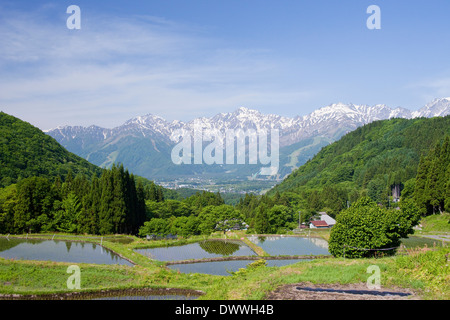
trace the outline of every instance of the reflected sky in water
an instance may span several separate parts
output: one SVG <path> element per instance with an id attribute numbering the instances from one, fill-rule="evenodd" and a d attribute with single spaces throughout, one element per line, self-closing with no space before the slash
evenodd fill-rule
<path id="1" fill-rule="evenodd" d="M 12 238 L 0 238 L 0 257 L 8 259 L 35 260 L 41 260 L 62 262 L 83 263 L 110 264 L 116 264 L 133 266 L 130 262 L 122 258 L 113 252 L 99 245 L 92 243 L 55 240 L 18 239 Z"/>
<path id="2" fill-rule="evenodd" d="M 226 276 L 230 275 L 229 271 L 230 272 L 238 271 L 241 268 L 245 268 L 249 264 L 256 261 L 254 260 L 233 260 L 229 261 L 219 261 L 196 263 L 183 264 L 179 264 L 169 265 L 168 267 L 173 270 L 176 270 L 182 273 L 201 273 L 206 274 Z M 266 260 L 268 267 L 279 267 L 287 265 L 296 263 L 300 261 L 310 261 L 306 259 L 281 259 L 279 260 Z"/>
<path id="3" fill-rule="evenodd" d="M 193 243 L 179 246 L 144 249 L 138 249 L 134 250 L 141 254 L 160 261 L 175 261 L 193 259 L 198 259 L 219 257 L 228 256 L 249 256 L 256 255 L 254 251 L 242 242 L 238 241 L 220 241 L 208 240 L 206 241 Z M 224 251 L 220 254 L 220 250 L 210 250 L 214 246 L 215 246 Z M 226 250 L 227 246 L 231 248 L 231 250 Z M 205 247 L 204 243 L 210 244 Z"/>
<path id="4" fill-rule="evenodd" d="M 259 237 L 253 236 L 255 237 L 248 237 L 248 239 L 260 247 L 270 255 L 326 255 L 330 254 L 328 250 L 328 244 L 326 240 L 319 238 L 290 237 L 288 236 L 277 236 Z"/>

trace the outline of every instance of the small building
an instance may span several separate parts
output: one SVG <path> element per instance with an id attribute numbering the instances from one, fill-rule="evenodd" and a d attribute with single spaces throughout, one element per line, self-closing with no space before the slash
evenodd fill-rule
<path id="1" fill-rule="evenodd" d="M 336 224 L 336 220 L 331 217 L 324 212 L 319 212 L 320 216 L 320 220 L 324 221 L 329 225 L 327 226 L 331 227 Z"/>
<path id="2" fill-rule="evenodd" d="M 326 221 L 322 220 L 314 220 L 316 221 L 311 221 L 310 224 L 310 228 L 329 228 L 329 226 Z"/>

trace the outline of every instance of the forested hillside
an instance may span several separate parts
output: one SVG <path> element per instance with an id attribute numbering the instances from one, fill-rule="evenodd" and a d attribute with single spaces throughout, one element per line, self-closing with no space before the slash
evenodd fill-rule
<path id="1" fill-rule="evenodd" d="M 198 192 L 193 194 L 187 189 L 184 197 L 173 190 L 165 189 L 146 179 L 133 175 L 121 165 L 115 165 L 110 169 L 101 169 L 68 152 L 51 138 L 29 124 L 1 112 L 0 117 L 1 160 L 0 177 L 0 233 L 44 232 L 53 231 L 96 234 L 122 233 L 135 234 L 176 234 L 185 236 L 223 231 L 232 228 L 249 228 L 249 232 L 264 233 L 283 233 L 298 226 L 298 219 L 306 222 L 320 209 L 334 216 L 364 196 L 386 208 L 396 206 L 400 196 L 412 200 L 423 215 L 450 210 L 450 117 L 412 120 L 396 119 L 375 122 L 364 126 L 346 135 L 340 140 L 324 148 L 315 156 L 267 194 L 262 196 L 247 194 L 235 206 L 226 204 L 222 195 L 208 192 Z"/>
<path id="2" fill-rule="evenodd" d="M 19 233 L 56 231 L 71 233 L 103 234 L 122 233 L 135 233 L 145 220 L 145 190 L 141 182 L 136 185 L 134 176 L 121 167 L 114 166 L 111 170 L 104 170 L 100 178 L 95 175 L 91 181 L 87 179 L 85 175 L 79 174 L 75 177 L 69 172 L 64 182 L 58 176 L 53 183 L 45 177 L 31 177 L 22 179 L 17 183 L 0 190 L 0 233 Z"/>
<path id="3" fill-rule="evenodd" d="M 373 200 L 388 207 L 396 200 L 395 190 L 402 192 L 405 187 L 409 185 L 409 193 L 416 176 L 421 157 L 426 157 L 432 148 L 443 141 L 446 135 L 450 135 L 450 116 L 427 119 L 423 118 L 409 120 L 397 119 L 377 121 L 361 127 L 346 135 L 338 141 L 324 148 L 312 159 L 293 173 L 270 191 L 269 195 L 280 194 L 287 198 L 296 198 L 300 208 L 314 210 L 326 210 L 331 213 L 337 213 L 362 196 L 368 196 Z"/>
<path id="4" fill-rule="evenodd" d="M 404 198 L 410 197 L 414 199 L 422 215 L 426 215 L 438 213 L 445 211 L 450 212 L 450 138 L 448 135 L 443 142 L 438 142 L 428 155 L 421 158 L 418 168 L 416 179 L 408 181 L 408 193 L 404 193 Z"/>
<path id="5" fill-rule="evenodd" d="M 106 171 L 69 152 L 52 138 L 30 124 L 4 113 L 0 114 L 0 233 L 46 232 L 51 231 L 98 234 L 121 233 L 137 234 L 138 230 L 148 218 L 145 201 L 163 201 L 167 199 L 179 199 L 183 198 L 176 191 L 165 189 L 144 178 L 135 176 L 121 165 L 115 165 Z"/>
<path id="6" fill-rule="evenodd" d="M 95 175 L 99 176 L 102 171 L 100 168 L 79 157 L 63 148 L 58 142 L 37 128 L 28 123 L 0 111 L 0 188 L 17 182 L 23 178 L 38 176 L 53 179 L 57 176 L 65 177 L 70 170 L 75 175 L 79 173 L 91 177 Z"/>

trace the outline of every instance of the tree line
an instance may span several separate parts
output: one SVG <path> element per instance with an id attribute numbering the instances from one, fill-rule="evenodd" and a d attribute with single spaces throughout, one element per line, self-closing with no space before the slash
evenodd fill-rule
<path id="1" fill-rule="evenodd" d="M 140 230 L 140 236 L 155 234 L 163 235 L 174 234 L 185 236 L 202 234 L 207 235 L 217 231 L 224 231 L 232 229 L 245 229 L 250 233 L 268 234 L 273 233 L 284 233 L 295 228 L 299 220 L 297 206 L 298 195 L 292 194 L 281 194 L 277 193 L 273 196 L 247 194 L 241 198 L 236 205 L 225 204 L 221 194 L 203 191 L 181 200 L 167 199 L 161 202 L 146 200 L 147 215 L 148 219 Z M 301 219 L 308 220 L 313 212 L 304 212 Z"/>
<path id="2" fill-rule="evenodd" d="M 428 215 L 438 213 L 445 211 L 450 212 L 450 137 L 447 135 L 444 141 L 439 141 L 427 156 L 422 156 L 419 164 L 415 181 L 411 183 L 414 189 L 414 194 L 409 193 L 414 199 L 422 215 Z"/>
<path id="3" fill-rule="evenodd" d="M 136 183 L 136 178 L 121 166 L 113 165 L 111 169 L 104 169 L 100 177 L 94 176 L 90 181 L 84 174 L 78 174 L 74 178 L 70 170 L 64 181 L 58 175 L 53 182 L 45 177 L 29 177 L 0 190 L 0 232 L 4 233 L 45 232 L 55 231 L 73 233 L 102 234 L 124 233 L 135 234 L 146 219 L 145 198 L 146 191 L 142 182 Z"/>
<path id="4" fill-rule="evenodd" d="M 162 201 L 157 201 L 150 199 L 146 200 L 147 220 L 139 231 L 140 236 L 153 235 L 163 235 L 174 234 L 182 236 L 186 236 L 203 234 L 208 235 L 216 231 L 225 231 L 237 227 L 241 228 L 245 226 L 244 218 L 238 210 L 234 207 L 225 203 L 220 193 L 215 193 L 203 191 L 197 193 L 182 200 L 170 199 L 166 199 Z"/>
<path id="5" fill-rule="evenodd" d="M 358 128 L 334 143 L 325 147 L 312 159 L 296 170 L 281 183 L 267 193 L 273 197 L 278 191 L 282 196 L 287 194 L 291 198 L 297 197 L 296 203 L 300 211 L 325 211 L 334 217 L 362 197 L 368 197 L 377 204 L 387 207 L 397 206 L 396 199 L 393 195 L 393 189 L 399 190 L 402 195 L 413 195 L 417 178 L 417 190 L 415 199 L 423 214 L 446 211 L 445 199 L 449 199 L 447 188 L 449 179 L 447 171 L 449 150 L 444 138 L 450 134 L 450 116 L 426 119 L 422 118 L 408 120 L 404 119 L 396 119 L 376 121 Z M 434 153 L 440 156 L 429 155 L 430 151 L 436 145 Z"/>

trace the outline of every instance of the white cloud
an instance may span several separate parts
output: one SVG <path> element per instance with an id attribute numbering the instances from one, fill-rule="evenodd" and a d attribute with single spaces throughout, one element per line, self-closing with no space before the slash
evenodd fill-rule
<path id="1" fill-rule="evenodd" d="M 169 119 L 191 119 L 195 116 L 233 110 L 240 106 L 267 107 L 268 103 L 275 105 L 292 104 L 308 95 L 283 86 L 283 81 L 278 78 L 282 65 L 272 60 L 270 51 L 244 48 L 232 48 L 225 43 L 199 35 L 193 30 L 158 17 L 140 16 L 134 20 L 102 17 L 82 23 L 82 30 L 70 30 L 55 23 L 45 22 L 41 16 L 25 14 L 10 16 L 4 14 L 0 22 L 0 71 L 3 75 L 0 80 L 0 108 L 45 129 L 63 124 L 80 125 L 96 124 L 110 127 L 119 124 L 132 117 L 148 113 L 158 114 Z"/>
<path id="2" fill-rule="evenodd" d="M 405 88 L 409 92 L 414 96 L 415 96 L 419 103 L 415 107 L 416 110 L 433 100 L 439 98 L 450 97 L 450 77 L 442 76 L 442 74 L 434 78 L 427 78 L 423 80 L 408 84 Z M 446 71 L 450 73 L 450 70 Z"/>

